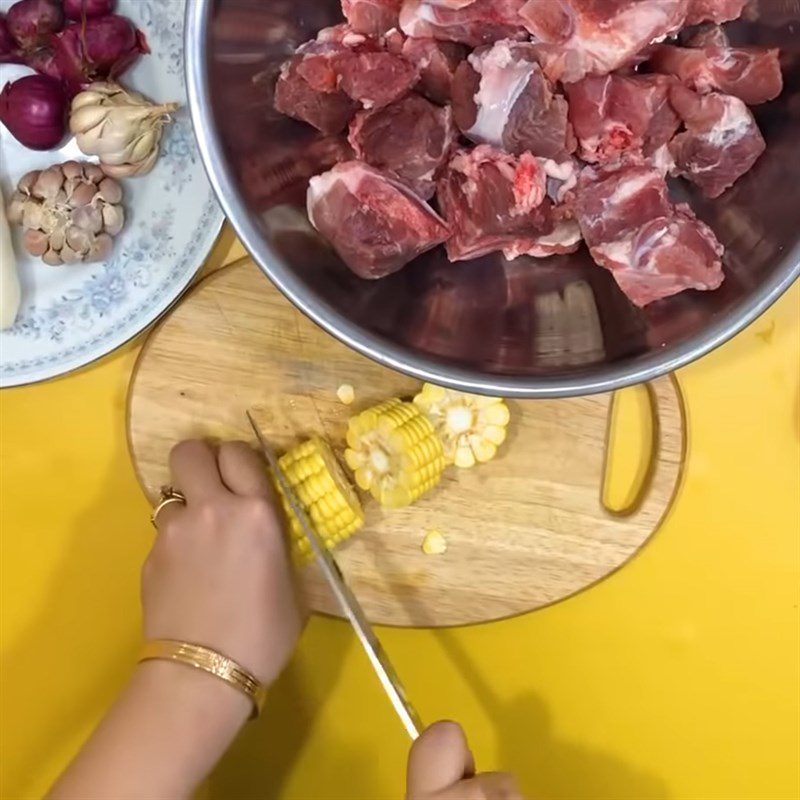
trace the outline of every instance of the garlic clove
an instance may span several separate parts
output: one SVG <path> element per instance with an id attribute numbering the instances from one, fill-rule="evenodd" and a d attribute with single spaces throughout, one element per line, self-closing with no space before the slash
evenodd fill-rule
<path id="1" fill-rule="evenodd" d="M 64 182 L 64 174 L 60 168 L 56 167 L 50 167 L 40 172 L 32 188 L 32 193 L 35 197 L 48 200 L 56 198 Z"/>
<path id="2" fill-rule="evenodd" d="M 81 254 L 85 254 L 90 250 L 92 238 L 92 234 L 75 225 L 72 225 L 67 228 L 66 235 L 66 246 L 70 248 L 77 253 Z"/>
<path id="3" fill-rule="evenodd" d="M 72 192 L 69 199 L 69 204 L 74 207 L 79 207 L 89 205 L 97 193 L 98 189 L 94 184 L 88 183 L 80 183 Z"/>
<path id="4" fill-rule="evenodd" d="M 23 204 L 22 211 L 21 224 L 26 228 L 36 230 L 42 229 L 44 221 L 44 213 L 41 205 L 30 201 Z"/>
<path id="5" fill-rule="evenodd" d="M 84 164 L 84 173 L 86 178 L 93 183 L 98 184 L 102 181 L 105 176 L 105 174 L 100 166 L 90 163 Z"/>
<path id="6" fill-rule="evenodd" d="M 18 191 L 29 196 L 32 192 L 33 187 L 37 180 L 41 172 L 37 170 L 26 173 L 18 183 Z"/>
<path id="7" fill-rule="evenodd" d="M 103 221 L 102 212 L 95 206 L 88 205 L 73 209 L 71 216 L 73 224 L 91 233 L 96 234 L 100 233 L 103 228 Z"/>
<path id="8" fill-rule="evenodd" d="M 116 236 L 121 230 L 124 225 L 124 212 L 121 206 L 106 205 L 102 211 L 103 222 L 105 231 L 112 236 Z"/>
<path id="9" fill-rule="evenodd" d="M 40 257 L 44 255 L 48 248 L 48 238 L 46 234 L 40 231 L 32 230 L 27 230 L 23 237 L 23 243 L 26 250 L 29 254 L 36 257 Z"/>
<path id="10" fill-rule="evenodd" d="M 102 199 L 111 204 L 117 204 L 121 202 L 123 194 L 122 188 L 118 182 L 112 178 L 106 177 L 99 183 L 98 190 L 98 196 Z"/>
<path id="11" fill-rule="evenodd" d="M 43 262 L 51 266 L 59 266 L 63 264 L 63 261 L 59 253 L 52 249 L 49 249 L 42 257 Z"/>
<path id="12" fill-rule="evenodd" d="M 60 256 L 64 264 L 69 264 L 78 262 L 82 260 L 82 254 L 79 253 L 71 249 L 67 243 L 60 251 Z"/>
<path id="13" fill-rule="evenodd" d="M 113 249 L 113 238 L 104 232 L 96 237 L 92 246 L 89 252 L 89 256 L 86 260 L 92 261 L 103 260 L 109 257 Z"/>
<path id="14" fill-rule="evenodd" d="M 12 197 L 7 210 L 7 218 L 9 223 L 16 225 L 22 224 L 23 217 L 26 204 L 27 198 L 22 192 L 16 191 Z"/>
<path id="15" fill-rule="evenodd" d="M 61 170 L 66 180 L 72 180 L 81 179 L 83 176 L 83 169 L 80 163 L 74 160 L 65 162 L 61 165 Z"/>
<path id="16" fill-rule="evenodd" d="M 51 231 L 49 235 L 49 244 L 51 249 L 58 251 L 63 247 L 66 241 L 66 231 L 64 227 L 60 226 Z"/>

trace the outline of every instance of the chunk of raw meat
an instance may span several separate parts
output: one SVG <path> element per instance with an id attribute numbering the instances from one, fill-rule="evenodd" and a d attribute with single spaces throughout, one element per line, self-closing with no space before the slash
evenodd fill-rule
<path id="1" fill-rule="evenodd" d="M 418 80 L 417 68 L 399 54 L 386 51 L 380 46 L 386 43 L 355 32 L 345 24 L 321 30 L 316 39 L 299 46 L 295 55 L 283 66 L 276 88 L 278 110 L 291 116 L 299 116 L 293 108 L 293 96 L 299 93 L 307 106 L 314 106 L 308 90 L 325 94 L 344 95 L 368 108 L 387 105 L 407 93 Z M 301 81 L 306 85 L 299 88 L 293 85 Z M 332 133 L 330 124 L 324 132 Z M 340 101 L 336 107 L 345 106 Z"/>
<path id="2" fill-rule="evenodd" d="M 283 64 L 275 89 L 274 98 L 274 106 L 277 111 L 291 117 L 306 122 L 325 134 L 335 134 L 341 132 L 348 124 L 358 109 L 359 104 L 342 91 L 337 89 L 321 89 L 309 82 L 300 70 L 304 63 L 304 57 L 299 55 L 293 57 Z"/>
<path id="3" fill-rule="evenodd" d="M 402 54 L 409 62 L 415 65 L 421 76 L 416 89 L 434 102 L 441 104 L 450 102 L 452 95 L 453 80 L 457 69 L 467 56 L 467 48 L 459 43 L 439 41 L 431 38 L 407 38 L 403 44 Z"/>
<path id="4" fill-rule="evenodd" d="M 670 45 L 659 45 L 652 50 L 651 67 L 657 72 L 675 76 L 688 87 L 702 93 L 717 90 L 737 97 L 749 105 L 755 105 L 777 98 L 783 90 L 783 82 L 779 58 L 779 50 L 756 47 L 703 47 L 683 48 Z"/>
<path id="5" fill-rule="evenodd" d="M 680 29 L 684 22 L 688 0 L 528 0 L 520 13 L 526 27 L 534 36 L 542 66 L 550 79 L 569 83 L 577 81 L 589 74 L 604 75 L 633 62 L 641 50 L 654 41 Z"/>
<path id="6" fill-rule="evenodd" d="M 629 231 L 639 229 L 650 220 L 671 215 L 671 208 L 666 183 L 662 175 L 650 165 L 627 165 L 620 168 L 584 169 L 578 181 L 576 215 L 587 243 L 591 248 L 606 242 L 613 242 Z"/>
<path id="7" fill-rule="evenodd" d="M 680 126 L 680 121 L 669 101 L 670 87 L 676 82 L 669 77 L 658 75 L 612 75 L 605 76 L 588 76 L 580 81 L 565 87 L 569 103 L 569 117 L 580 145 L 579 154 L 582 159 L 591 162 L 609 163 L 626 156 L 649 157 L 670 141 Z"/>
<path id="8" fill-rule="evenodd" d="M 393 102 L 407 93 L 414 85 L 419 77 L 416 68 L 402 57 L 388 52 L 361 52 L 341 61 L 338 68 L 340 88 L 349 96 L 360 101 L 365 108 L 380 108 Z"/>
<path id="9" fill-rule="evenodd" d="M 342 10 L 351 27 L 354 31 L 376 37 L 383 35 L 399 25 L 399 13 L 402 0 L 342 0 Z"/>
<path id="10" fill-rule="evenodd" d="M 310 180 L 307 199 L 308 213 L 311 223 L 331 244 L 350 269 L 362 278 L 377 279 L 395 272 L 421 254 L 445 241 L 449 234 L 448 226 L 427 204 L 397 180 L 361 162 L 351 161 L 337 165 L 329 171 Z"/>
<path id="11" fill-rule="evenodd" d="M 576 208 L 577 218 L 594 260 L 612 273 L 620 288 L 635 305 L 642 307 L 654 301 L 689 289 L 716 289 L 723 280 L 721 257 L 724 250 L 710 229 L 696 218 L 687 205 L 673 207 L 668 199 L 666 182 L 656 169 L 642 165 L 628 165 L 613 169 L 586 168 L 580 176 Z"/>
<path id="12" fill-rule="evenodd" d="M 450 261 L 473 259 L 500 250 L 507 251 L 512 258 L 536 246 L 540 238 L 553 232 L 554 225 L 550 201 L 546 197 L 546 174 L 533 154 L 526 153 L 517 158 L 488 145 L 481 145 L 470 151 L 462 150 L 455 155 L 439 181 L 437 197 L 441 210 L 451 227 L 452 234 L 446 245 Z"/>
<path id="13" fill-rule="evenodd" d="M 722 94 L 699 95 L 678 84 L 671 92 L 671 102 L 688 130 L 677 135 L 669 146 L 675 160 L 677 172 L 698 186 L 707 197 L 714 198 L 720 195 L 750 169 L 766 149 L 766 144 L 751 113 L 745 104 L 737 98 Z"/>
<path id="14" fill-rule="evenodd" d="M 724 250 L 711 229 L 695 217 L 688 205 L 681 205 L 669 216 L 652 220 L 635 232 L 615 242 L 599 245 L 591 251 L 596 261 L 611 271 L 620 288 L 635 305 L 642 307 L 652 302 L 681 292 L 687 289 L 713 290 L 719 287 L 724 279 L 721 260 Z"/>
<path id="15" fill-rule="evenodd" d="M 519 16 L 519 11 L 525 0 L 479 0 L 463 5 L 435 2 L 428 0 L 404 0 L 400 15 L 400 27 L 406 35 L 416 38 L 431 38 L 462 43 L 474 47 L 492 43 L 504 39 L 523 39 L 528 38 Z"/>
<path id="16" fill-rule="evenodd" d="M 568 119 L 568 106 L 564 97 L 555 93 L 536 60 L 535 46 L 506 40 L 489 47 L 477 49 L 458 69 L 453 92 L 453 103 L 456 122 L 466 137 L 475 142 L 490 144 L 515 154 L 528 151 L 538 156 L 561 160 L 575 150 L 576 143 Z"/>
<path id="17" fill-rule="evenodd" d="M 377 168 L 392 173 L 422 198 L 429 199 L 435 194 L 435 181 L 439 171 L 448 160 L 457 135 L 450 108 L 437 106 L 419 95 L 411 94 L 382 109 L 359 112 L 351 124 L 349 139 L 357 157 Z"/>
<path id="18" fill-rule="evenodd" d="M 690 0 L 685 25 L 693 25 L 705 22 L 712 22 L 719 23 L 738 19 L 742 13 L 749 0 Z"/>

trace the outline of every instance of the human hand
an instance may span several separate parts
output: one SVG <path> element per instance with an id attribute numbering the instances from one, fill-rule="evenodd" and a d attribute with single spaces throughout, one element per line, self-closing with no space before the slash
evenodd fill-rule
<path id="1" fill-rule="evenodd" d="M 164 507 L 156 519 L 159 532 L 142 572 L 142 601 L 146 639 L 172 639 L 206 646 L 236 661 L 263 683 L 272 683 L 289 660 L 303 624 L 296 598 L 293 581 L 281 528 L 282 522 L 264 466 L 257 454 L 244 442 L 226 442 L 216 452 L 204 441 L 186 441 L 177 445 L 169 455 L 174 487 L 186 496 L 186 506 L 174 502 Z"/>
<path id="2" fill-rule="evenodd" d="M 475 763 L 462 729 L 456 722 L 440 721 L 427 728 L 412 746 L 408 763 L 407 788 L 406 800 L 524 800 L 513 776 L 505 773 L 489 773 L 475 774 Z"/>

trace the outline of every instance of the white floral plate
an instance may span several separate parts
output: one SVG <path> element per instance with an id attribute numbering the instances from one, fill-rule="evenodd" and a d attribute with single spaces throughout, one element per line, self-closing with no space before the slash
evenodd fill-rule
<path id="1" fill-rule="evenodd" d="M 69 372 L 107 354 L 146 328 L 178 298 L 202 265 L 219 232 L 224 217 L 206 177 L 195 143 L 185 92 L 183 62 L 183 27 L 185 0 L 117 0 L 117 12 L 130 18 L 145 33 L 151 50 L 122 79 L 124 83 L 157 101 L 177 101 L 183 104 L 162 140 L 162 154 L 154 171 L 145 177 L 124 180 L 126 227 L 116 239 L 114 252 L 108 262 L 51 267 L 23 254 L 18 230 L 15 234 L 15 243 L 23 295 L 22 306 L 14 326 L 0 333 L 0 387 L 32 383 Z M 58 151 L 36 152 L 24 148 L 0 125 L 0 184 L 7 202 L 20 176 L 31 170 L 81 156 L 73 139 Z M 31 71 L 17 65 L 0 65 L 0 86 Z M 13 0 L 0 0 L 0 10 L 5 10 Z"/>

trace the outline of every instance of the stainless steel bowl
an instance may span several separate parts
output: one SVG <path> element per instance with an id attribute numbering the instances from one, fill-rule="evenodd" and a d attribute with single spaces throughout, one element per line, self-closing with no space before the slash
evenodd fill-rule
<path id="1" fill-rule="evenodd" d="M 272 89 L 279 65 L 294 48 L 325 26 L 342 20 L 338 0 L 190 0 L 187 4 L 186 48 L 189 94 L 195 128 L 206 167 L 229 220 L 261 268 L 286 296 L 326 330 L 365 355 L 396 369 L 454 388 L 519 397 L 571 396 L 609 390 L 666 374 L 710 351 L 753 321 L 788 288 L 800 272 L 800 9 L 797 0 L 752 0 L 747 20 L 729 26 L 735 42 L 781 46 L 787 88 L 780 99 L 755 110 L 770 147 L 752 172 L 721 198 L 711 203 L 682 188 L 700 217 L 710 224 L 727 248 L 725 284 L 715 292 L 688 292 L 639 310 L 628 303 L 606 271 L 593 264 L 586 253 L 540 261 L 524 258 L 511 262 L 492 256 L 452 266 L 439 251 L 425 256 L 392 277 L 369 283 L 353 276 L 308 225 L 304 201 L 308 178 L 332 165 L 343 146 L 340 140 L 317 136 L 306 126 L 276 114 L 272 108 Z"/>

